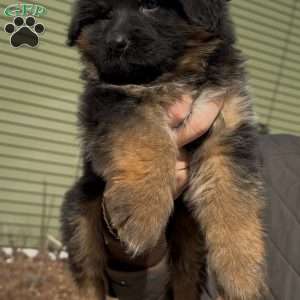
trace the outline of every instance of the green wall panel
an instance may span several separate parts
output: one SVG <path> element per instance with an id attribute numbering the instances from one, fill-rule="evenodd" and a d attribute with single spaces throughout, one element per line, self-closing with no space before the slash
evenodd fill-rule
<path id="1" fill-rule="evenodd" d="M 41 37 L 39 48 L 33 49 L 26 48 L 12 49 L 8 42 L 8 36 L 2 29 L 10 19 L 3 16 L 3 9 L 14 1 L 1 0 L 0 5 L 0 177 L 0 245 L 14 244 L 38 247 L 40 240 L 43 208 L 41 204 L 46 203 L 46 222 L 49 226 L 49 233 L 59 237 L 58 226 L 59 207 L 64 193 L 80 172 L 79 145 L 76 121 L 77 99 L 82 89 L 82 82 L 79 77 L 80 66 L 79 57 L 75 50 L 67 48 L 65 44 L 67 27 L 69 22 L 71 1 L 46 0 L 32 1 L 48 7 L 48 15 L 37 20 L 45 25 L 47 31 Z M 248 60 L 249 80 L 249 88 L 253 97 L 258 119 L 269 126 L 274 133 L 292 133 L 300 135 L 300 104 L 299 100 L 300 84 L 300 0 L 233 0 L 231 4 L 240 44 Z"/>

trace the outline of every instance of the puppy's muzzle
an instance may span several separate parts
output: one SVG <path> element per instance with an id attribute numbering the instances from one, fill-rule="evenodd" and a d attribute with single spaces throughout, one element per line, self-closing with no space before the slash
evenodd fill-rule
<path id="1" fill-rule="evenodd" d="M 121 53 L 125 51 L 127 48 L 129 44 L 129 40 L 126 34 L 117 32 L 112 34 L 111 34 L 107 41 L 110 48 L 113 52 L 117 52 Z"/>

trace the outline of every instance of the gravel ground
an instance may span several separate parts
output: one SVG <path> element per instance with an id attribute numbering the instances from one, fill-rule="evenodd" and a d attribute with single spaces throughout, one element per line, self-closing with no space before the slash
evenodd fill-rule
<path id="1" fill-rule="evenodd" d="M 64 261 L 54 261 L 47 257 L 37 256 L 33 258 L 26 257 L 24 254 L 18 254 L 11 257 L 0 251 L 0 299 L 7 300 L 79 300 L 78 293 L 71 279 L 65 263 Z"/>

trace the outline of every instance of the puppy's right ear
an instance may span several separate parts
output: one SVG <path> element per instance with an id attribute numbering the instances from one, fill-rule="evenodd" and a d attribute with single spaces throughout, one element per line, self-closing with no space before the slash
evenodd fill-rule
<path id="1" fill-rule="evenodd" d="M 72 20 L 71 20 L 68 32 L 68 37 L 67 44 L 70 46 L 74 46 L 76 43 L 80 35 L 82 30 L 85 26 L 90 24 L 94 21 L 95 17 L 95 12 L 97 15 L 97 12 L 101 3 L 101 1 L 89 0 L 75 0 L 74 3 L 72 14 Z"/>
<path id="2" fill-rule="evenodd" d="M 219 30 L 222 25 L 222 21 L 225 17 L 227 13 L 227 4 L 228 0 L 180 0 L 181 4 L 185 14 L 191 23 L 201 26 L 209 32 L 214 32 Z"/>
<path id="3" fill-rule="evenodd" d="M 82 25 L 81 23 L 80 10 L 78 4 L 76 3 L 73 9 L 72 18 L 69 27 L 68 32 L 67 45 L 71 47 L 75 45 L 78 38 L 81 32 Z"/>

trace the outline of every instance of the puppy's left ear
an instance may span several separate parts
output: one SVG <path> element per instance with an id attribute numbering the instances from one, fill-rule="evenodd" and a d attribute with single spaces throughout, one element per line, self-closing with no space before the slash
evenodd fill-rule
<path id="1" fill-rule="evenodd" d="M 82 28 L 80 17 L 79 10 L 76 4 L 74 8 L 73 7 L 72 18 L 69 27 L 68 32 L 67 45 L 71 47 L 75 45 L 78 38 L 81 32 L 81 26 Z"/>
<path id="2" fill-rule="evenodd" d="M 201 26 L 210 32 L 214 32 L 218 30 L 221 24 L 223 19 L 227 14 L 227 2 L 231 0 L 181 0 L 181 3 L 186 16 L 191 23 Z"/>
<path id="3" fill-rule="evenodd" d="M 73 47 L 76 43 L 76 41 L 80 34 L 80 28 L 79 23 L 75 20 L 73 19 L 69 27 L 67 43 L 68 46 Z"/>
<path id="4" fill-rule="evenodd" d="M 68 32 L 67 45 L 70 46 L 74 46 L 76 43 L 79 37 L 84 26 L 88 24 L 90 21 L 90 17 L 93 12 L 95 0 L 87 0 L 83 1 L 79 0 L 75 0 L 73 5 L 72 14 L 71 12 L 72 18 L 69 27 Z"/>

